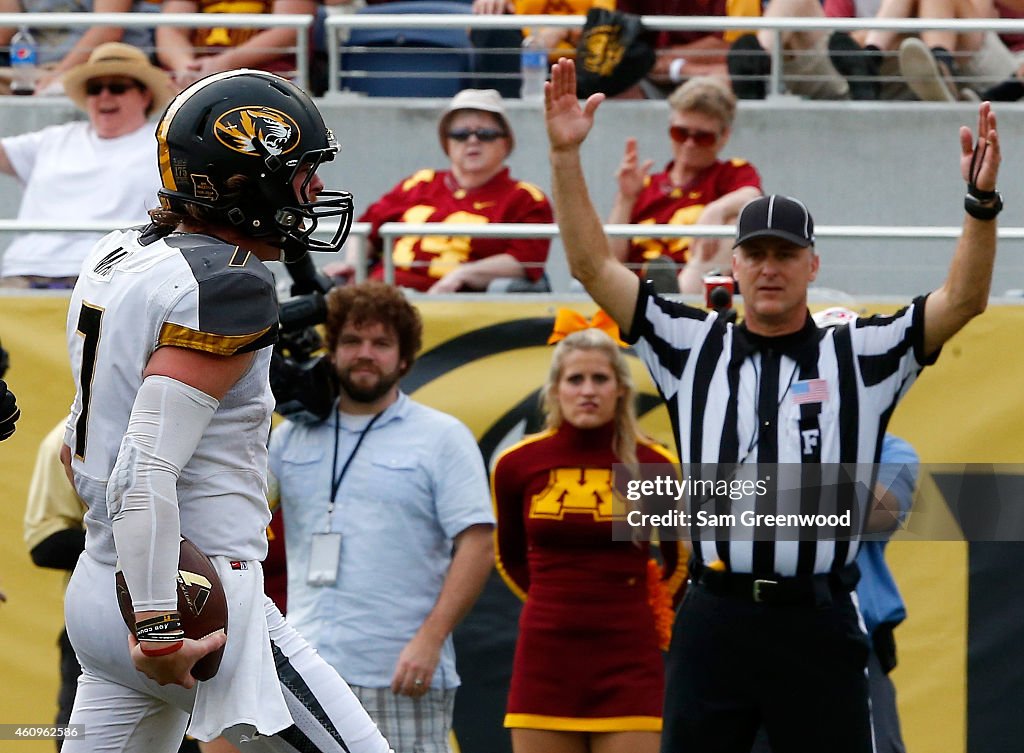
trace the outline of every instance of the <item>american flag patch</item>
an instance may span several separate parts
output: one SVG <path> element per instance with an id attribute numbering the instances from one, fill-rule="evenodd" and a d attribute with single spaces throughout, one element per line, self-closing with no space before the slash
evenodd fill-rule
<path id="1" fill-rule="evenodd" d="M 793 404 L 822 403 L 828 399 L 828 382 L 824 379 L 809 379 L 794 382 L 790 389 Z"/>

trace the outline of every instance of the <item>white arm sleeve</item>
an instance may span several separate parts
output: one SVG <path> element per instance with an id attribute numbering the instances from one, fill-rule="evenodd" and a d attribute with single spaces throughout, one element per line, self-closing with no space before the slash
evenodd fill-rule
<path id="1" fill-rule="evenodd" d="M 149 376 L 143 382 L 136 396 L 126 432 L 107 485 L 106 500 L 119 560 L 136 612 L 177 610 L 176 574 L 179 554 L 180 526 L 176 485 L 182 469 L 194 453 L 220 402 L 190 385 L 165 376 Z"/>

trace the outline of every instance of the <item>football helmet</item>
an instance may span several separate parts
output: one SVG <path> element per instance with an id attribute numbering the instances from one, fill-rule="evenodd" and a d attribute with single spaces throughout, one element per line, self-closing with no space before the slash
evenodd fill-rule
<path id="1" fill-rule="evenodd" d="M 158 193 L 162 208 L 180 213 L 188 204 L 203 208 L 209 220 L 235 226 L 249 236 L 264 239 L 284 250 L 286 260 L 299 258 L 307 251 L 339 251 L 350 230 L 353 211 L 352 195 L 348 192 L 323 190 L 311 201 L 307 191 L 319 165 L 333 159 L 340 147 L 310 97 L 292 82 L 267 72 L 241 69 L 208 76 L 187 87 L 170 102 L 157 125 L 158 157 L 162 187 Z M 337 217 L 340 224 L 329 242 L 311 238 L 320 220 Z M 308 172 L 297 192 L 293 187 L 294 178 L 308 166 Z"/>

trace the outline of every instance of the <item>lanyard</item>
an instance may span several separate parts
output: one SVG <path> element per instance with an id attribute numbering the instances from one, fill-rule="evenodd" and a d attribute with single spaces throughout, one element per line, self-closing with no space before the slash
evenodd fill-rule
<path id="1" fill-rule="evenodd" d="M 335 410 L 335 436 L 332 466 L 331 492 L 328 502 L 327 518 L 329 527 L 331 518 L 335 505 L 335 500 L 342 481 L 366 436 L 383 412 L 374 415 L 367 425 L 361 431 L 354 447 L 337 476 L 333 476 L 334 470 L 337 466 L 340 438 L 340 411 Z"/>

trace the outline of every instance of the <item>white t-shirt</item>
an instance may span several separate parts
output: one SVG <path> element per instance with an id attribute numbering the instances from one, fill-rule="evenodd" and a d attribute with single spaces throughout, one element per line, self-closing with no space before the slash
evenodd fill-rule
<path id="1" fill-rule="evenodd" d="M 158 205 L 157 192 L 160 186 L 154 125 L 150 123 L 127 135 L 111 139 L 101 139 L 87 121 L 77 121 L 3 139 L 1 143 L 24 191 L 17 218 L 21 220 L 67 222 L 82 220 L 122 220 L 142 223 L 148 220 L 147 211 Z M 78 275 L 84 258 L 103 233 L 75 233 L 31 232 L 16 237 L 3 255 L 2 276 L 31 275 L 59 277 Z"/>

